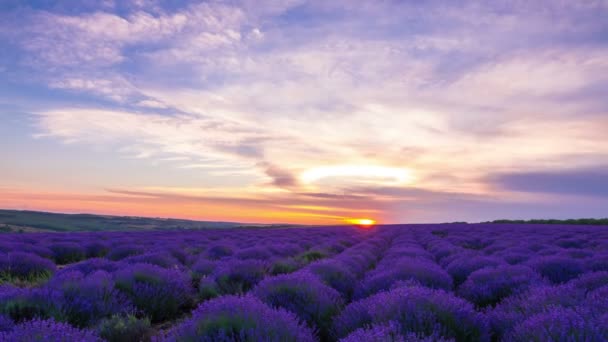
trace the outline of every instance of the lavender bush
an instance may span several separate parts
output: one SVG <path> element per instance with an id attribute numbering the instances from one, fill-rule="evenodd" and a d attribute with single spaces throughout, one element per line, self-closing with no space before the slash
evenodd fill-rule
<path id="1" fill-rule="evenodd" d="M 88 342 L 104 342 L 94 332 L 75 328 L 67 324 L 56 322 L 52 320 L 33 320 L 18 325 L 8 332 L 0 332 L 0 341 L 23 342 L 65 342 L 69 341 Z"/>
<path id="2" fill-rule="evenodd" d="M 247 297 L 225 296 L 202 304 L 192 313 L 192 317 L 169 331 L 166 337 L 159 340 L 170 342 L 186 342 L 191 341 L 214 342 L 247 341 L 292 342 L 311 342 L 316 340 L 312 331 L 301 323 L 293 314 L 281 309 L 273 309 L 255 298 Z"/>
<path id="3" fill-rule="evenodd" d="M 146 313 L 154 323 L 177 317 L 181 312 L 181 310 L 191 304 L 193 293 L 189 278 L 183 273 L 177 270 L 168 270 L 154 265 L 146 264 L 136 264 L 125 267 L 116 272 L 115 277 L 116 288 L 126 295 L 133 303 L 136 307 Z"/>

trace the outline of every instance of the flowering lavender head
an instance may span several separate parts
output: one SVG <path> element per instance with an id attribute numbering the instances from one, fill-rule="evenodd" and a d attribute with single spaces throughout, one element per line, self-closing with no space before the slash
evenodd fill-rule
<path id="1" fill-rule="evenodd" d="M 570 285 L 576 288 L 582 290 L 586 292 L 590 292 L 602 287 L 608 285 L 608 272 L 603 271 L 599 272 L 592 272 L 583 274 L 567 283 Z"/>
<path id="2" fill-rule="evenodd" d="M 11 252 L 0 256 L 0 280 L 4 279 L 7 280 L 16 279 L 24 281 L 34 281 L 47 279 L 55 272 L 56 268 L 52 262 L 35 254 L 19 252 Z"/>
<path id="3" fill-rule="evenodd" d="M 119 264 L 115 262 L 108 260 L 104 258 L 92 258 L 73 264 L 69 265 L 57 273 L 63 273 L 68 272 L 77 271 L 85 275 L 87 275 L 96 271 L 105 271 L 111 273 L 115 271 L 119 268 Z"/>
<path id="4" fill-rule="evenodd" d="M 269 272 L 271 275 L 275 275 L 291 273 L 296 271 L 305 265 L 301 260 L 294 258 L 286 258 L 274 261 L 270 267 Z"/>
<path id="5" fill-rule="evenodd" d="M 115 284 L 111 275 L 104 271 L 98 271 L 86 276 L 77 272 L 67 273 L 51 281 L 48 285 L 60 294 L 57 302 L 58 310 L 54 315 L 56 319 L 67 322 L 79 327 L 87 327 L 92 325 L 104 318 L 112 316 L 114 314 L 125 314 L 135 312 L 134 308 L 124 294 L 115 289 Z"/>
<path id="6" fill-rule="evenodd" d="M 584 310 L 576 310 L 571 308 L 555 307 L 547 311 L 535 315 L 529 318 L 515 327 L 510 333 L 506 335 L 504 340 L 517 342 L 538 341 L 579 341 L 600 342 L 608 340 L 608 326 L 605 321 L 596 320 L 588 316 Z"/>
<path id="7" fill-rule="evenodd" d="M 115 315 L 110 318 L 105 320 L 100 323 L 97 329 L 99 335 L 104 339 L 111 342 L 150 341 L 153 331 L 150 320 L 146 318 L 140 319 L 132 315 L 122 316 L 124 315 Z"/>
<path id="8" fill-rule="evenodd" d="M 427 287 L 431 288 L 449 290 L 452 288 L 452 279 L 443 269 L 436 264 L 425 259 L 420 259 L 405 257 L 391 263 L 385 268 L 378 267 L 374 272 L 372 272 L 364 279 L 355 292 L 355 298 L 362 298 L 378 292 L 390 289 L 393 284 L 399 281 L 413 280 Z"/>
<path id="9" fill-rule="evenodd" d="M 218 265 L 212 276 L 217 284 L 219 291 L 224 294 L 241 294 L 248 291 L 265 277 L 267 267 L 264 262 L 256 260 L 242 260 L 234 259 L 221 262 Z"/>
<path id="10" fill-rule="evenodd" d="M 579 305 L 583 300 L 586 292 L 581 290 L 570 284 L 563 284 L 565 285 L 553 286 L 544 285 L 532 287 L 524 293 L 506 298 L 502 301 L 491 311 L 488 314 L 492 327 L 497 336 L 501 337 L 515 326 L 536 314 L 543 312 L 555 306 L 568 307 L 573 307 Z"/>
<path id="11" fill-rule="evenodd" d="M 111 260 L 116 261 L 121 260 L 128 257 L 144 253 L 144 249 L 139 246 L 131 245 L 123 245 L 112 248 L 106 257 Z"/>
<path id="12" fill-rule="evenodd" d="M 110 249 L 106 243 L 96 242 L 91 242 L 84 245 L 84 246 L 86 253 L 87 258 L 92 258 L 103 257 L 108 253 Z"/>
<path id="13" fill-rule="evenodd" d="M 266 278 L 253 290 L 253 294 L 264 302 L 274 307 L 281 307 L 294 313 L 312 326 L 318 327 L 322 336 L 327 336 L 331 319 L 339 310 L 343 302 L 339 293 L 332 288 L 324 284 L 315 276 L 308 272 L 296 272 L 296 273 Z"/>
<path id="14" fill-rule="evenodd" d="M 49 246 L 53 253 L 54 260 L 58 265 L 62 265 L 77 262 L 81 260 L 85 259 L 86 255 L 85 249 L 79 245 L 75 243 L 63 242 L 65 243 L 56 243 Z"/>
<path id="15" fill-rule="evenodd" d="M 65 342 L 69 341 L 88 342 L 102 342 L 102 339 L 97 336 L 93 331 L 81 330 L 73 327 L 68 324 L 56 322 L 52 320 L 34 320 L 22 323 L 16 326 L 10 332 L 0 332 L 0 341 L 23 342 Z"/>
<path id="16" fill-rule="evenodd" d="M 286 257 L 287 256 L 292 256 L 302 252 L 303 251 L 302 247 L 297 244 L 293 243 L 275 243 L 277 244 L 272 244 L 268 246 L 268 250 L 274 255 Z"/>
<path id="17" fill-rule="evenodd" d="M 526 290 L 531 286 L 535 285 L 542 284 L 542 279 L 538 274 L 528 267 L 522 266 L 503 265 L 503 266 L 483 268 L 472 273 L 460 287 L 458 291 L 459 295 L 479 306 L 483 306 L 494 305 L 504 298 L 514 294 L 520 293 Z"/>
<path id="18" fill-rule="evenodd" d="M 608 255 L 604 254 L 593 256 L 586 264 L 587 269 L 593 271 L 608 271 Z"/>
<path id="19" fill-rule="evenodd" d="M 214 245 L 209 248 L 206 252 L 207 257 L 212 260 L 215 260 L 230 256 L 234 253 L 232 248 L 228 246 L 224 245 Z"/>
<path id="20" fill-rule="evenodd" d="M 164 252 L 154 252 L 150 253 L 145 253 L 140 255 L 136 255 L 128 257 L 122 260 L 122 262 L 131 264 L 142 263 L 150 264 L 158 266 L 164 268 L 177 268 L 181 267 L 181 263 L 175 258 L 171 254 Z"/>
<path id="21" fill-rule="evenodd" d="M 323 260 L 321 261 L 312 263 L 306 268 L 312 273 L 319 277 L 322 281 L 342 294 L 345 298 L 349 298 L 352 294 L 353 289 L 357 279 L 355 277 L 342 262 L 335 260 Z"/>
<path id="22" fill-rule="evenodd" d="M 554 283 L 563 283 L 576 277 L 584 271 L 583 267 L 580 261 L 570 258 L 558 256 L 546 256 L 544 257 L 539 257 L 529 260 L 527 264 L 549 280 Z"/>
<path id="23" fill-rule="evenodd" d="M 505 263 L 501 260 L 496 258 L 484 256 L 474 256 L 464 255 L 459 257 L 450 262 L 446 267 L 446 271 L 453 277 L 455 285 L 459 285 L 463 283 L 472 272 L 487 267 L 494 267 Z"/>
<path id="24" fill-rule="evenodd" d="M 337 337 L 344 337 L 361 327 L 370 325 L 387 323 L 392 320 L 399 324 L 401 332 L 411 332 L 425 336 L 430 336 L 437 333 L 446 338 L 453 338 L 459 341 L 489 341 L 489 324 L 483 315 L 476 312 L 470 303 L 442 290 L 437 290 L 416 286 L 406 286 L 383 292 L 350 304 L 334 319 L 334 332 Z"/>
<path id="25" fill-rule="evenodd" d="M 10 317 L 6 315 L 0 314 L 0 332 L 4 332 L 12 330 L 14 326 L 15 325 L 13 321 Z"/>
<path id="26" fill-rule="evenodd" d="M 47 318 L 57 311 L 56 303 L 59 297 L 56 293 L 44 288 L 18 288 L 4 285 L 0 285 L 0 313 L 11 317 L 12 321 L 19 322 L 36 318 Z"/>
<path id="27" fill-rule="evenodd" d="M 183 273 L 177 270 L 168 270 L 154 265 L 146 264 L 134 264 L 121 269 L 115 273 L 115 277 L 116 287 L 128 297 L 137 308 L 141 310 L 149 316 L 153 322 L 158 322 L 173 318 L 179 315 L 182 309 L 191 304 L 193 292 L 189 278 Z"/>
<path id="28" fill-rule="evenodd" d="M 204 258 L 199 258 L 191 267 L 191 271 L 192 277 L 195 282 L 199 281 L 203 277 L 211 275 L 215 270 L 217 266 L 217 263 Z"/>
<path id="29" fill-rule="evenodd" d="M 217 297 L 220 295 L 220 291 L 216 282 L 212 277 L 202 277 L 198 285 L 198 296 L 199 300 L 205 300 Z"/>
<path id="30" fill-rule="evenodd" d="M 351 333 L 345 338 L 339 340 L 339 342 L 358 342 L 362 341 L 371 342 L 451 342 L 455 340 L 451 339 L 442 338 L 437 332 L 427 336 L 411 332 L 402 334 L 400 325 L 396 321 L 391 321 L 383 324 L 376 324 L 366 328 L 360 328 Z"/>
<path id="31" fill-rule="evenodd" d="M 235 254 L 236 257 L 240 259 L 245 259 L 266 260 L 272 258 L 273 254 L 269 252 L 267 248 L 263 247 L 250 247 L 242 249 Z"/>
<path id="32" fill-rule="evenodd" d="M 194 312 L 191 318 L 170 330 L 167 337 L 161 340 L 168 342 L 187 342 L 191 341 L 210 342 L 250 341 L 286 342 L 293 341 L 311 342 L 316 340 L 312 331 L 301 323 L 294 314 L 281 309 L 273 309 L 252 296 L 243 297 L 231 296 L 225 296 L 202 303 Z"/>

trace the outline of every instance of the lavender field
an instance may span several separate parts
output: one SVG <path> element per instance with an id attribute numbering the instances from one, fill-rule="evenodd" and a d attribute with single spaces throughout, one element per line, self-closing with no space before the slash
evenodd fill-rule
<path id="1" fill-rule="evenodd" d="M 369 228 L 339 227 L 277 229 L 244 229 L 154 232 L 57 233 L 5 234 L 0 244 L 0 341 L 415 341 L 608 341 L 608 227 L 543 225 L 475 224 L 426 225 L 379 226 Z"/>

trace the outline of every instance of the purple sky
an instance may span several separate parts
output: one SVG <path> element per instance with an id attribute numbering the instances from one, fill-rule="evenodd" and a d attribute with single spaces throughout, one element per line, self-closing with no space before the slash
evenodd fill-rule
<path id="1" fill-rule="evenodd" d="M 383 222 L 411 222 L 476 221 L 500 218 L 563 218 L 608 217 L 608 1 L 299 1 L 295 0 L 171 1 L 154 0 L 104 1 L 4 1 L 0 7 L 0 206 L 10 208 L 264 222 L 337 223 L 352 217 L 371 217 Z"/>

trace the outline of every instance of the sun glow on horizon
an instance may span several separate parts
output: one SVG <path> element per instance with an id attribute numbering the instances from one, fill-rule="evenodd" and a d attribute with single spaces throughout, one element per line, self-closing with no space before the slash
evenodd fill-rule
<path id="1" fill-rule="evenodd" d="M 345 221 L 351 224 L 360 226 L 365 227 L 369 227 L 377 223 L 376 222 L 376 221 L 372 219 L 366 218 L 355 218 L 351 219 L 346 219 Z"/>

